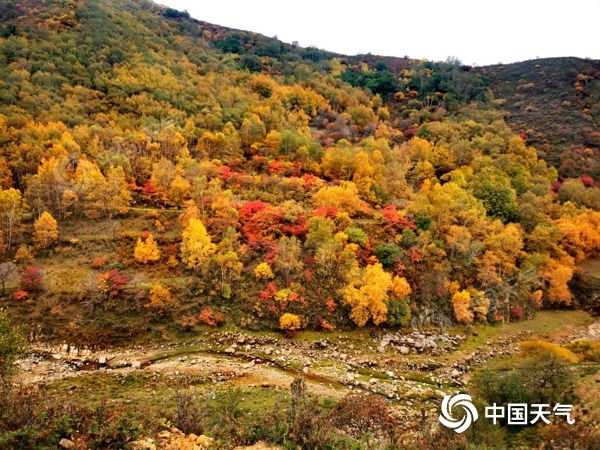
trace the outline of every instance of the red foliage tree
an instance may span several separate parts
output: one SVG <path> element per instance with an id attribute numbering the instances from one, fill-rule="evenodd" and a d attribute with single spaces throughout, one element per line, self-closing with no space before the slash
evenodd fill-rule
<path id="1" fill-rule="evenodd" d="M 311 174 L 307 174 L 303 176 L 304 186 L 306 190 L 310 190 L 315 183 L 317 179 L 317 177 L 315 175 Z"/>
<path id="2" fill-rule="evenodd" d="M 37 291 L 41 289 L 42 281 L 44 274 L 41 268 L 35 267 L 31 267 L 26 269 L 23 273 L 21 277 L 20 284 L 20 289 L 27 292 L 33 292 Z"/>
<path id="3" fill-rule="evenodd" d="M 594 181 L 591 177 L 587 176 L 581 176 L 580 178 L 585 187 L 588 188 L 594 186 Z"/>
<path id="4" fill-rule="evenodd" d="M 222 325 L 225 321 L 225 316 L 222 312 L 218 312 L 214 313 L 211 308 L 204 308 L 200 313 L 198 317 L 199 321 L 209 326 L 213 327 Z"/>
<path id="5" fill-rule="evenodd" d="M 101 292 L 110 296 L 111 297 L 117 297 L 123 292 L 130 280 L 129 276 L 119 273 L 119 270 L 115 268 L 103 273 L 99 274 L 97 278 L 98 287 Z"/>
<path id="6" fill-rule="evenodd" d="M 339 211 L 339 208 L 334 206 L 320 206 L 314 210 L 312 214 L 313 217 L 322 217 L 335 218 Z"/>
<path id="7" fill-rule="evenodd" d="M 225 183 L 231 179 L 233 175 L 233 172 L 232 172 L 230 167 L 228 166 L 223 166 L 221 169 L 221 177 Z"/>
<path id="8" fill-rule="evenodd" d="M 273 298 L 277 292 L 277 288 L 275 282 L 270 282 L 265 291 L 260 291 L 260 300 L 264 302 L 269 300 Z"/>
<path id="9" fill-rule="evenodd" d="M 382 215 L 383 215 L 387 222 L 386 227 L 387 231 L 394 232 L 394 233 L 401 232 L 404 228 L 414 229 L 416 228 L 415 224 L 401 215 L 399 213 L 394 205 L 386 205 L 381 211 Z"/>
<path id="10" fill-rule="evenodd" d="M 22 290 L 18 290 L 14 293 L 14 297 L 13 298 L 17 301 L 21 301 L 26 300 L 29 296 L 27 292 Z"/>
<path id="11" fill-rule="evenodd" d="M 291 223 L 284 224 L 281 231 L 287 235 L 291 235 L 300 238 L 304 238 L 308 232 L 307 221 L 305 217 L 303 212 L 298 212 L 295 221 Z"/>
<path id="12" fill-rule="evenodd" d="M 142 189 L 142 194 L 149 200 L 153 199 L 156 196 L 157 192 L 157 188 L 149 181 L 148 180 Z"/>
<path id="13" fill-rule="evenodd" d="M 521 320 L 523 316 L 523 312 L 522 308 L 518 305 L 515 305 L 512 309 L 512 314 L 513 318 L 519 321 Z"/>
<path id="14" fill-rule="evenodd" d="M 240 209 L 238 215 L 240 221 L 245 222 L 247 221 L 258 212 L 266 208 L 269 205 L 259 200 L 254 201 L 250 201 L 244 204 Z"/>
<path id="15" fill-rule="evenodd" d="M 242 225 L 242 232 L 248 241 L 249 245 L 253 248 L 265 248 L 269 243 L 282 234 L 282 227 L 283 213 L 281 210 L 273 208 L 267 205 L 263 204 L 264 206 L 260 205 L 256 205 L 259 209 Z M 247 204 L 240 211 L 240 216 L 242 215 L 242 211 Z M 244 216 L 248 217 L 245 211 Z"/>

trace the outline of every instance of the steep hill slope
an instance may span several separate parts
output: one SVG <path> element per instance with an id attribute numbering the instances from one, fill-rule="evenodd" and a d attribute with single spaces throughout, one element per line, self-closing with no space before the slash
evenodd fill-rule
<path id="1" fill-rule="evenodd" d="M 586 172 L 596 177 L 600 174 L 598 164 L 600 141 L 600 61 L 575 58 L 550 58 L 505 65 L 498 65 L 476 68 L 476 72 L 489 79 L 490 87 L 495 97 L 494 106 L 508 112 L 506 122 L 516 132 L 525 134 L 529 142 L 537 147 L 553 165 L 562 166 L 560 172 L 566 176 L 577 176 L 575 171 Z M 568 150 L 590 147 L 595 150 L 593 165 L 579 164 L 574 171 L 572 163 L 564 160 L 571 157 Z"/>
<path id="2" fill-rule="evenodd" d="M 552 311 L 599 307 L 598 280 L 589 276 L 600 253 L 600 186 L 590 177 L 563 179 L 543 158 L 553 150 L 531 146 L 536 133 L 519 135 L 504 122 L 510 100 L 493 102 L 494 77 L 456 61 L 430 62 L 365 55 L 350 57 L 287 44 L 257 34 L 210 25 L 144 0 L 0 0 L 0 393 L 0 448 L 57 448 L 126 448 L 136 437 L 165 436 L 165 427 L 178 426 L 193 442 L 205 431 L 216 439 L 213 448 L 229 448 L 263 439 L 292 448 L 432 448 L 439 442 L 445 449 L 526 447 L 564 435 L 563 428 L 531 427 L 519 434 L 502 426 L 461 434 L 433 429 L 441 396 L 468 386 L 478 404 L 502 403 L 521 384 L 531 403 L 575 402 L 574 390 L 596 378 L 600 348 L 582 328 L 591 321 L 584 311 Z M 15 367 L 20 339 L 12 321 L 42 350 L 19 362 L 26 380 L 51 383 L 38 391 L 16 390 L 3 380 Z M 294 380 L 291 401 L 283 403 L 277 390 L 299 372 L 311 380 L 311 390 L 333 398 L 307 402 L 307 387 L 301 379 Z M 577 439 L 591 439 L 596 412 L 578 417 Z M 593 102 L 595 75 L 582 73 L 579 87 Z M 478 385 L 468 379 L 489 357 L 494 359 Z M 530 332 L 543 341 L 530 342 L 522 353 L 515 347 Z M 536 379 L 543 370 L 555 384 L 540 389 Z M 578 164 L 595 158 L 594 149 L 582 149 Z M 578 337 L 587 339 L 568 348 L 559 345 Z"/>

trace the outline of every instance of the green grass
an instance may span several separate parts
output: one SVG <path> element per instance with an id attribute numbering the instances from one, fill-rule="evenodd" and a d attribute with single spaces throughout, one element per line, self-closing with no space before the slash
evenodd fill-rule
<path id="1" fill-rule="evenodd" d="M 532 332 L 530 338 L 550 339 L 551 340 L 568 334 L 577 328 L 581 328 L 590 324 L 593 320 L 587 312 L 583 311 L 539 311 L 532 320 L 496 325 L 478 325 L 476 328 L 477 336 L 471 336 L 458 347 L 458 351 L 469 352 L 481 347 L 488 341 L 492 341 L 501 337 L 506 337 L 513 336 L 524 331 L 528 331 Z"/>
<path id="2" fill-rule="evenodd" d="M 366 368 L 358 368 L 357 371 L 359 374 L 370 378 L 375 378 L 385 380 L 387 380 L 391 378 L 388 374 L 378 371 Z"/>
<path id="3" fill-rule="evenodd" d="M 437 388 L 437 383 L 436 383 L 428 377 L 423 375 L 417 374 L 406 374 L 408 375 L 404 375 L 405 379 L 416 382 L 424 384 L 436 386 Z"/>

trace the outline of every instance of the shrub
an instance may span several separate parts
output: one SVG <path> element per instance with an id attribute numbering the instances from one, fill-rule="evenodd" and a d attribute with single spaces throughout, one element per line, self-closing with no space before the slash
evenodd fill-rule
<path id="1" fill-rule="evenodd" d="M 168 309 L 178 305 L 177 300 L 173 299 L 172 295 L 169 289 L 159 284 L 155 284 L 150 288 L 149 293 L 149 302 L 146 304 L 144 306 L 157 312 L 161 315 Z"/>
<path id="2" fill-rule="evenodd" d="M 263 263 L 258 264 L 254 270 L 254 274 L 256 279 L 259 280 L 267 280 L 271 279 L 275 276 L 274 275 L 271 268 L 269 264 L 265 262 L 261 262 Z"/>
<path id="3" fill-rule="evenodd" d="M 600 342 L 591 341 L 585 340 L 579 340 L 566 344 L 564 347 L 578 356 L 580 360 L 584 361 L 595 362 L 600 362 Z"/>
<path id="4" fill-rule="evenodd" d="M 411 312 L 410 307 L 406 299 L 400 298 L 396 298 L 390 300 L 387 305 L 388 309 L 386 320 L 387 323 L 392 326 L 398 326 L 405 327 L 409 324 L 411 316 Z"/>
<path id="5" fill-rule="evenodd" d="M 199 394 L 193 391 L 187 390 L 178 390 L 175 395 L 175 411 L 171 421 L 174 426 L 186 434 L 194 433 L 199 435 L 203 432 L 202 423 L 209 409 L 205 407 L 208 399 L 200 398 Z"/>
<path id="6" fill-rule="evenodd" d="M 15 369 L 14 362 L 22 353 L 24 350 L 24 341 L 19 329 L 10 322 L 5 309 L 0 309 L 0 386 L 4 382 L 6 376 L 12 374 Z"/>
<path id="7" fill-rule="evenodd" d="M 367 234 L 362 230 L 358 228 L 349 227 L 344 230 L 344 232 L 348 237 L 349 242 L 357 244 L 363 246 L 369 241 Z"/>
<path id="8" fill-rule="evenodd" d="M 385 266 L 393 266 L 397 261 L 400 257 L 401 252 L 399 248 L 395 245 L 390 243 L 383 243 L 376 246 L 373 252 L 381 264 Z"/>
<path id="9" fill-rule="evenodd" d="M 34 256 L 33 252 L 31 248 L 25 245 L 21 245 L 17 251 L 14 258 L 14 262 L 21 267 L 29 266 L 34 260 Z"/>
<path id="10" fill-rule="evenodd" d="M 522 308 L 518 305 L 515 305 L 512 309 L 511 313 L 512 313 L 513 318 L 519 321 L 521 320 L 523 316 L 523 312 Z"/>
<path id="11" fill-rule="evenodd" d="M 134 257 L 136 261 L 146 265 L 149 262 L 154 262 L 160 260 L 160 251 L 156 242 L 150 233 L 144 242 L 141 238 L 138 238 L 134 251 Z"/>
<path id="12" fill-rule="evenodd" d="M 123 292 L 130 280 L 129 276 L 120 274 L 118 269 L 115 268 L 103 273 L 99 274 L 97 278 L 97 282 L 98 288 L 100 292 L 111 297 L 117 297 Z"/>
<path id="13" fill-rule="evenodd" d="M 48 248 L 54 244 L 58 237 L 58 229 L 56 220 L 48 212 L 44 212 L 34 223 L 34 240 L 37 246 L 42 249 Z"/>
<path id="14" fill-rule="evenodd" d="M 189 331 L 190 330 L 195 326 L 196 326 L 199 320 L 199 318 L 195 316 L 189 316 L 183 315 L 181 318 L 181 325 L 184 329 Z"/>
<path id="15" fill-rule="evenodd" d="M 102 255 L 97 257 L 92 261 L 91 266 L 92 268 L 97 269 L 104 267 L 108 262 L 108 258 L 106 255 Z"/>
<path id="16" fill-rule="evenodd" d="M 577 356 L 570 350 L 553 343 L 539 340 L 535 340 L 533 341 L 525 341 L 520 344 L 521 353 L 525 356 L 534 356 L 545 357 L 552 356 L 560 360 L 571 362 L 578 362 Z"/>
<path id="17" fill-rule="evenodd" d="M 17 290 L 14 294 L 14 300 L 18 301 L 22 301 L 27 299 L 29 296 L 29 294 L 25 291 L 21 290 Z"/>
<path id="18" fill-rule="evenodd" d="M 225 315 L 221 312 L 212 313 L 214 311 L 210 308 L 204 308 L 200 313 L 198 317 L 199 321 L 209 326 L 213 327 L 222 325 L 225 321 Z"/>
<path id="19" fill-rule="evenodd" d="M 321 318 L 317 318 L 314 325 L 316 330 L 327 332 L 334 331 L 335 327 L 329 323 L 326 319 Z"/>
<path id="20" fill-rule="evenodd" d="M 284 313 L 280 318 L 279 322 L 281 330 L 288 331 L 295 331 L 301 329 L 302 325 L 300 317 L 294 314 L 288 313 Z"/>
<path id="21" fill-rule="evenodd" d="M 36 267 L 31 267 L 26 269 L 23 273 L 21 277 L 20 284 L 20 288 L 25 291 L 31 293 L 40 290 L 42 285 L 42 281 L 44 273 L 40 268 Z"/>
<path id="22" fill-rule="evenodd" d="M 359 438 L 366 433 L 372 433 L 389 429 L 393 426 L 394 422 L 388 411 L 388 405 L 385 399 L 380 396 L 371 394 L 357 394 L 351 393 L 344 396 L 340 401 L 339 406 L 333 414 L 333 423 L 339 428 Z"/>

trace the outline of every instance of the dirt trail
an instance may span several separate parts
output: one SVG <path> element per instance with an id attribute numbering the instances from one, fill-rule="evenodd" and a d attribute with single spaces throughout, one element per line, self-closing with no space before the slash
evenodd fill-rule
<path id="1" fill-rule="evenodd" d="M 426 401 L 437 401 L 448 391 L 457 389 L 465 385 L 472 370 L 491 358 L 517 352 L 519 342 L 528 338 L 529 332 L 520 332 L 507 336 L 499 335 L 470 352 L 456 351 L 465 336 L 437 336 L 432 333 L 416 331 L 410 334 L 388 333 L 363 341 L 359 347 L 343 337 L 330 340 L 325 337 L 319 341 L 292 341 L 281 338 L 249 335 L 237 332 L 216 332 L 193 343 L 134 348 L 92 353 L 63 346 L 59 348 L 39 346 L 18 363 L 21 369 L 17 379 L 26 384 L 47 384 L 59 380 L 99 373 L 112 373 L 127 374 L 140 371 L 166 377 L 196 377 L 211 383 L 245 387 L 255 387 L 287 390 L 296 375 L 303 374 L 308 384 L 309 392 L 317 395 L 338 398 L 353 390 L 371 391 L 396 400 L 409 402 L 416 398 Z M 586 327 L 578 327 L 560 341 L 579 338 L 600 339 L 600 321 Z"/>

